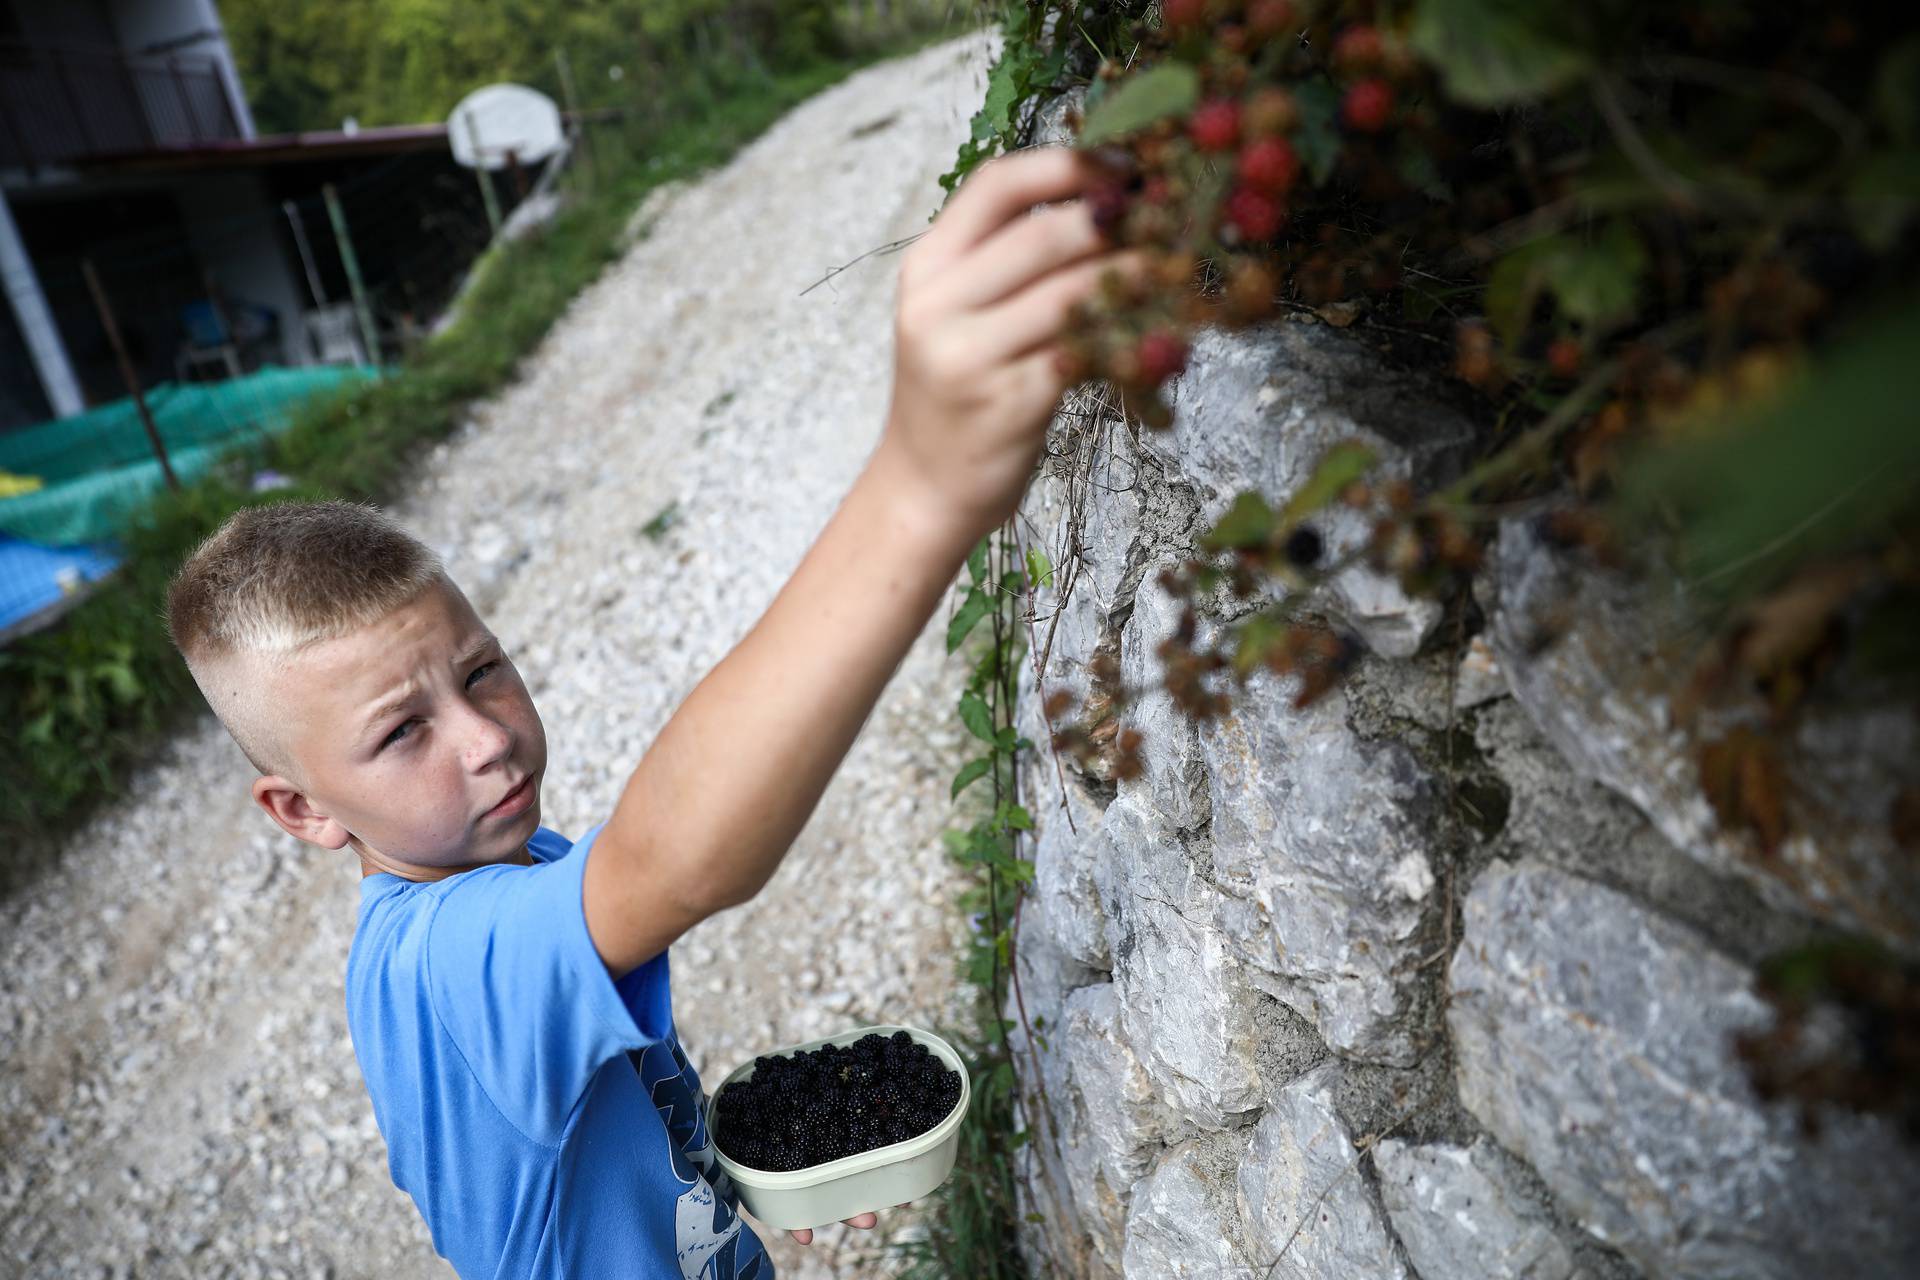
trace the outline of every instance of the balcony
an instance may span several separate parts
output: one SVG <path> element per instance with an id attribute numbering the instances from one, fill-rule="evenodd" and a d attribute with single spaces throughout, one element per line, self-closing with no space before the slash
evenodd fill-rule
<path id="1" fill-rule="evenodd" d="M 160 55 L 127 54 L 117 50 L 33 45 L 0 41 L 0 167 L 29 170 L 204 144 L 243 136 L 226 85 L 215 59 L 184 54 Z"/>

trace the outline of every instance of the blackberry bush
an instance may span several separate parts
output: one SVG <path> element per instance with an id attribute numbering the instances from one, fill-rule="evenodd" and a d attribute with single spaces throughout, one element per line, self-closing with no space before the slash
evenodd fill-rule
<path id="1" fill-rule="evenodd" d="M 715 1140 L 722 1153 L 737 1163 L 768 1172 L 795 1171 L 913 1138 L 933 1128 L 952 1111 L 962 1094 L 961 1078 L 904 1030 L 885 1036 L 871 1032 L 848 1046 L 827 1045 L 788 1056 L 764 1055 L 756 1058 L 752 1077 L 725 1085 L 716 1097 Z"/>

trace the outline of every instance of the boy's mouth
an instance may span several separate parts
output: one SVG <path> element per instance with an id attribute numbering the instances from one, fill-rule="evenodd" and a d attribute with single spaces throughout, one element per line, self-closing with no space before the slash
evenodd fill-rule
<path id="1" fill-rule="evenodd" d="M 533 775 L 529 774 L 498 803 L 484 814 L 482 818 L 503 818 L 515 816 L 525 810 L 531 804 Z"/>

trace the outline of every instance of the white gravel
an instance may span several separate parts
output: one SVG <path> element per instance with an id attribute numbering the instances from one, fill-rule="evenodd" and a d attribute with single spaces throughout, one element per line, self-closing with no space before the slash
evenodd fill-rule
<path id="1" fill-rule="evenodd" d="M 607 816 L 629 771 L 678 702 L 755 621 L 825 522 L 876 440 L 887 397 L 897 256 L 877 256 L 798 296 L 831 268 L 923 228 L 982 89 L 991 39 L 976 36 L 866 71 L 794 110 L 726 167 L 654 204 L 650 232 L 573 305 L 511 386 L 434 452 L 398 516 L 439 551 L 526 673 L 550 740 L 544 823 L 572 837 Z M 42 1277 L 448 1277 L 410 1200 L 393 1186 L 345 1026 L 342 985 L 360 878 L 350 858 L 292 841 L 248 801 L 246 763 L 210 717 L 140 770 L 131 798 L 71 835 L 61 865 L 0 908 L 0 1274 Z M 956 882 L 937 835 L 952 819 L 945 785 L 964 755 L 953 707 L 964 672 L 944 655 L 938 617 L 903 664 L 778 876 L 754 903 L 706 923 L 674 947 L 676 1016 L 689 1054 L 710 1083 L 756 1052 L 866 1021 L 958 1018 Z M 885 1274 L 865 1253 L 876 1236 L 831 1226 L 809 1251 L 763 1229 L 786 1276 Z M 656 540 L 642 526 L 672 503 L 678 515 Z"/>

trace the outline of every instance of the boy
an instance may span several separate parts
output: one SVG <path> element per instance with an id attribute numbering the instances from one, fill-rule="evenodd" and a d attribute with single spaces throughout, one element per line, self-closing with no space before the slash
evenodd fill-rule
<path id="1" fill-rule="evenodd" d="M 347 503 L 279 504 L 238 512 L 187 559 L 170 588 L 168 628 L 201 690 L 258 772 L 251 795 L 292 836 L 327 849 L 353 848 L 364 874 L 346 985 L 349 1027 L 397 1184 L 413 1197 L 441 1254 L 464 1276 L 767 1278 L 773 1269 L 716 1166 L 701 1112 L 702 1089 L 673 1032 L 668 945 L 707 916 L 751 899 L 773 874 L 886 683 L 979 538 L 1014 512 L 1064 387 L 1055 344 L 1074 303 L 1092 296 L 1104 272 L 1140 273 L 1138 257 L 1110 252 L 1079 201 L 1093 175 L 1070 150 L 1044 147 L 993 163 L 968 180 L 900 264 L 893 394 L 879 446 L 797 570 L 750 633 L 687 697 L 637 766 L 611 816 L 572 842 L 539 825 L 546 740 L 521 676 L 430 551 L 373 508 Z"/>

